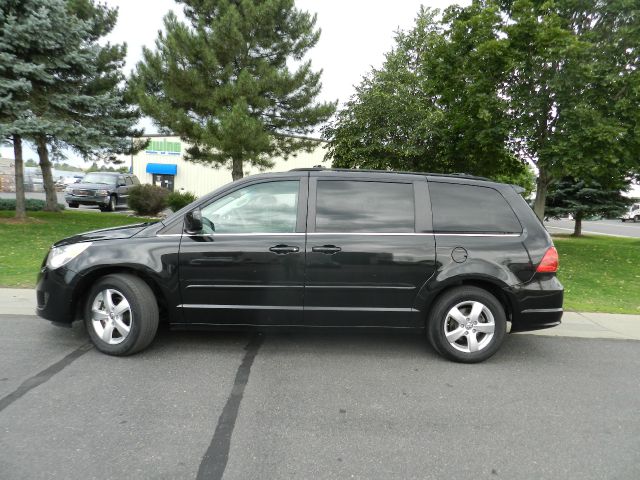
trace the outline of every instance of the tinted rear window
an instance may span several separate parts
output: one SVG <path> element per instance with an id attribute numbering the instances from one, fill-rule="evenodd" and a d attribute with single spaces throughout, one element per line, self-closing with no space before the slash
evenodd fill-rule
<path id="1" fill-rule="evenodd" d="M 316 221 L 316 232 L 414 232 L 414 197 L 412 184 L 358 181 L 335 181 L 319 180 L 317 186 Z"/>
<path id="2" fill-rule="evenodd" d="M 434 182 L 429 182 L 429 188 L 432 206 L 434 231 L 439 232 L 464 233 L 519 233 L 523 230 L 516 216 L 502 195 L 493 188 L 477 186 Z"/>

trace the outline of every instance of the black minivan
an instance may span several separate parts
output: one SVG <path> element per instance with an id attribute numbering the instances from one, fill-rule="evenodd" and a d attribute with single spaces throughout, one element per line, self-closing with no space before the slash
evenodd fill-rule
<path id="1" fill-rule="evenodd" d="M 555 276 L 559 260 L 551 238 L 515 187 L 472 176 L 314 168 L 256 175 L 228 184 L 159 222 L 94 231 L 61 240 L 53 246 L 42 265 L 37 286 L 37 314 L 56 323 L 69 325 L 74 319 L 82 319 L 96 348 L 111 355 L 129 355 L 150 345 L 161 319 L 174 328 L 299 326 L 413 328 L 425 329 L 433 349 L 451 360 L 470 363 L 485 360 L 498 350 L 507 331 L 527 331 L 557 326 L 562 316 L 563 288 Z"/>

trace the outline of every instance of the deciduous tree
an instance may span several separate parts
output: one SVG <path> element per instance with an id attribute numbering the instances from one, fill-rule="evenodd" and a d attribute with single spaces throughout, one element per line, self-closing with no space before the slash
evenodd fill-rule
<path id="1" fill-rule="evenodd" d="M 624 0 L 601 1 L 597 0 L 477 0 L 467 7 L 449 7 L 441 17 L 437 11 L 422 9 L 412 30 L 398 33 L 396 47 L 387 56 L 384 66 L 366 77 L 351 100 L 324 133 L 329 142 L 329 156 L 336 166 L 390 168 L 405 170 L 462 171 L 493 177 L 520 176 L 526 163 L 536 165 L 538 173 L 534 210 L 543 218 L 547 190 L 553 182 L 568 175 L 584 181 L 601 181 L 605 178 L 621 181 L 640 172 L 640 48 L 640 16 L 637 3 Z"/>

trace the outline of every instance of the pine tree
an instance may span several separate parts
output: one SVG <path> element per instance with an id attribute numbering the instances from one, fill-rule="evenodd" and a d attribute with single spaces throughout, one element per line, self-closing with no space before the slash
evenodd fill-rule
<path id="1" fill-rule="evenodd" d="M 590 182 L 578 181 L 571 177 L 565 177 L 558 182 L 552 185 L 546 198 L 546 215 L 556 218 L 568 215 L 572 215 L 574 219 L 574 236 L 580 236 L 582 232 L 582 220 L 594 215 L 609 216 L 617 216 L 623 214 L 630 200 L 621 195 L 621 189 L 628 188 L 629 183 L 612 186 L 604 186 L 600 183 L 594 181 Z"/>
<path id="2" fill-rule="evenodd" d="M 160 34 L 156 42 L 156 51 L 144 49 L 144 60 L 138 64 L 133 80 L 141 109 L 164 131 L 178 134 L 193 145 L 187 151 L 186 159 L 216 166 L 231 167 L 233 180 L 243 177 L 243 164 L 247 162 L 256 166 L 270 166 L 269 157 L 281 155 L 286 157 L 301 149 L 308 149 L 315 145 L 306 136 L 313 131 L 313 127 L 327 120 L 335 109 L 335 104 L 315 102 L 321 87 L 320 72 L 313 72 L 310 61 L 302 61 L 305 54 L 317 43 L 320 33 L 315 27 L 316 18 L 295 8 L 293 0 L 178 0 L 183 6 L 188 23 L 180 22 L 171 11 L 164 19 L 165 32 Z M 289 65 L 298 65 L 293 72 Z"/>
<path id="3" fill-rule="evenodd" d="M 36 2 L 15 0 L 11 1 L 7 0 L 0 6 L 0 141 L 10 141 L 13 145 L 15 164 L 16 204 L 16 218 L 22 220 L 26 218 L 24 183 L 24 170 L 22 150 L 23 136 L 29 133 L 24 124 L 28 111 L 28 96 L 31 90 L 31 84 L 27 77 L 36 76 L 40 73 L 36 66 L 25 60 L 19 53 L 38 51 L 42 46 L 40 39 L 36 34 L 42 26 L 41 16 L 36 8 Z M 18 14 L 23 6 L 25 7 L 24 15 Z"/>
<path id="4" fill-rule="evenodd" d="M 19 114 L 12 128 L 20 128 L 20 133 L 35 143 L 40 161 L 46 195 L 47 210 L 57 210 L 57 199 L 51 169 L 50 148 L 58 152 L 67 146 L 87 156 L 96 155 L 108 157 L 131 148 L 131 137 L 141 135 L 134 127 L 140 114 L 129 102 L 122 73 L 126 49 L 124 45 L 101 45 L 98 41 L 113 29 L 118 11 L 89 0 L 9 0 L 2 5 L 4 55 L 0 56 L 0 69 L 7 73 L 5 81 L 27 85 L 21 97 L 7 95 L 7 110 Z"/>

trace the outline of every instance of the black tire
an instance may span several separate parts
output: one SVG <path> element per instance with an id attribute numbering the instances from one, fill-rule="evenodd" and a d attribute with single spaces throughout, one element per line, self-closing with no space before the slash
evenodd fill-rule
<path id="1" fill-rule="evenodd" d="M 117 199 L 115 195 L 111 195 L 110 198 L 109 202 L 107 206 L 107 211 L 112 212 L 116 210 Z"/>
<path id="2" fill-rule="evenodd" d="M 153 340 L 157 331 L 159 319 L 159 311 L 156 299 L 152 290 L 142 279 L 130 274 L 113 274 L 100 278 L 91 289 L 87 297 L 84 312 L 85 325 L 92 342 L 98 350 L 110 355 L 123 356 L 134 354 L 146 348 Z M 115 290 L 114 297 L 123 298 L 128 302 L 130 312 L 127 318 L 122 319 L 124 324 L 128 321 L 129 331 L 126 335 L 118 335 L 123 338 L 118 344 L 112 344 L 100 337 L 96 329 L 105 326 L 101 321 L 95 320 L 101 325 L 94 324 L 92 308 L 95 302 L 102 302 L 97 297 L 107 289 Z M 115 306 L 117 307 L 122 301 L 121 299 Z M 112 332 L 117 330 L 111 326 Z M 112 338 L 116 342 L 119 338 Z M 109 321 L 105 317 L 105 323 Z M 105 306 L 105 311 L 109 310 Z"/>
<path id="3" fill-rule="evenodd" d="M 68 204 L 69 208 L 79 208 L 79 203 L 73 202 L 69 202 Z"/>
<path id="4" fill-rule="evenodd" d="M 437 298 L 432 307 L 427 322 L 427 337 L 434 350 L 444 357 L 457 362 L 466 363 L 476 363 L 484 361 L 497 352 L 503 342 L 506 332 L 506 316 L 502 304 L 489 292 L 481 288 L 470 286 L 463 286 L 450 289 Z M 492 336 L 487 333 L 477 332 L 474 326 L 470 311 L 468 311 L 474 303 L 479 303 L 484 307 L 477 320 L 485 328 L 489 328 L 493 318 L 494 330 Z M 464 320 L 463 324 L 455 321 L 449 314 L 456 305 L 462 309 Z M 459 331 L 465 333 L 454 342 L 450 343 L 445 334 L 445 328 L 451 332 Z M 480 347 L 477 351 L 471 351 L 476 346 L 469 343 L 472 336 Z"/>

